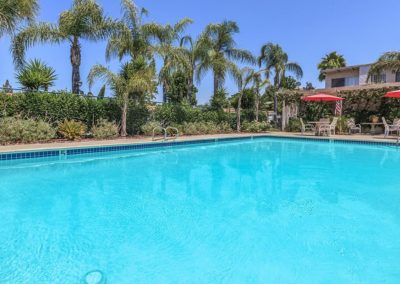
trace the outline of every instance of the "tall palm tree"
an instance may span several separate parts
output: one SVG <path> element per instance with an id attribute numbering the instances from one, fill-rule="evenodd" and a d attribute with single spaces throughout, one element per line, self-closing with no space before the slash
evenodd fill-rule
<path id="1" fill-rule="evenodd" d="M 254 70 L 250 68 L 246 67 L 245 68 L 239 69 L 235 69 L 233 72 L 234 78 L 238 87 L 238 101 L 236 113 L 237 115 L 237 132 L 241 132 L 241 105 L 244 92 L 253 79 L 254 77 Z"/>
<path id="2" fill-rule="evenodd" d="M 106 59 L 109 60 L 116 57 L 121 60 L 125 57 L 129 58 L 133 61 L 138 58 L 143 58 L 151 62 L 154 58 L 155 48 L 153 42 L 155 38 L 160 36 L 162 32 L 162 26 L 155 23 L 150 23 L 142 24 L 143 18 L 148 14 L 147 10 L 138 8 L 131 0 L 121 0 L 121 3 L 123 15 L 118 24 L 118 29 L 114 31 L 110 38 L 109 38 L 106 50 Z"/>
<path id="3" fill-rule="evenodd" d="M 393 51 L 391 52 L 387 52 L 382 55 L 378 59 L 371 67 L 368 74 L 368 81 L 374 74 L 379 74 L 383 71 L 388 69 L 395 72 L 400 72 L 400 52 Z"/>
<path id="4" fill-rule="evenodd" d="M 182 69 L 182 65 L 185 65 L 185 55 L 183 51 L 179 46 L 182 39 L 182 33 L 184 32 L 188 25 L 194 22 L 188 18 L 184 18 L 178 22 L 174 25 L 166 25 L 162 27 L 160 31 L 158 36 L 159 44 L 156 48 L 157 53 L 161 56 L 163 63 L 162 67 L 159 74 L 160 74 L 159 78 L 162 85 L 163 97 L 163 102 L 166 103 L 167 99 L 167 93 L 169 89 L 170 80 L 173 72 L 175 72 L 180 69 Z"/>
<path id="5" fill-rule="evenodd" d="M 180 46 L 182 49 L 182 51 L 186 57 L 186 61 L 187 63 L 183 66 L 187 69 L 185 71 L 187 75 L 187 80 L 188 80 L 187 84 L 188 96 L 189 101 L 192 101 L 194 84 L 195 77 L 196 71 L 200 63 L 201 58 L 205 58 L 207 54 L 207 50 L 205 46 L 201 44 L 199 40 L 194 41 L 191 36 L 184 36 L 181 40 Z"/>
<path id="6" fill-rule="evenodd" d="M 208 70 L 212 70 L 213 74 L 213 82 L 214 96 L 223 85 L 227 74 L 235 75 L 236 68 L 236 63 L 244 63 L 255 64 L 255 60 L 252 54 L 248 51 L 236 48 L 236 44 L 234 40 L 234 34 L 239 33 L 239 28 L 236 22 L 230 21 L 225 21 L 219 24 L 209 24 L 199 38 L 199 43 L 202 49 L 208 50 L 203 55 L 200 61 L 197 72 L 197 79 L 200 80 Z"/>
<path id="7" fill-rule="evenodd" d="M 81 84 L 80 68 L 81 62 L 81 46 L 80 42 L 82 39 L 94 41 L 102 40 L 108 37 L 115 29 L 117 25 L 112 19 L 104 16 L 103 9 L 93 0 L 74 0 L 72 8 L 62 13 L 59 18 L 57 24 L 43 23 L 33 24 L 21 30 L 16 36 L 13 41 L 12 47 L 14 59 L 17 66 L 22 66 L 24 62 L 25 52 L 28 48 L 37 43 L 46 43 L 44 42 L 59 44 L 66 41 L 70 44 L 70 60 L 72 67 L 72 92 L 76 94 L 79 93 Z"/>
<path id="8" fill-rule="evenodd" d="M 273 74 L 274 98 L 274 106 L 275 120 L 278 109 L 277 92 L 282 88 L 282 84 L 287 72 L 293 73 L 298 79 L 302 77 L 303 73 L 302 69 L 299 64 L 289 61 L 287 53 L 283 51 L 282 47 L 279 44 L 268 43 L 263 45 L 261 49 L 261 53 L 258 58 L 258 62 L 259 66 L 264 68 L 266 79 L 270 78 L 271 74 Z"/>
<path id="9" fill-rule="evenodd" d="M 346 66 L 346 61 L 343 55 L 338 54 L 336 51 L 330 53 L 325 55 L 321 60 L 317 67 L 320 70 L 319 79 L 321 82 L 325 80 L 326 76 L 324 71 L 328 69 L 344 67 Z"/>
<path id="10" fill-rule="evenodd" d="M 113 91 L 118 101 L 121 108 L 121 137 L 127 137 L 127 117 L 129 102 L 132 96 L 139 94 L 141 97 L 150 96 L 154 93 L 155 68 L 155 64 L 149 66 L 145 60 L 139 58 L 132 62 L 123 64 L 121 70 L 117 73 L 112 72 L 107 68 L 101 65 L 97 65 L 93 66 L 88 76 L 88 80 L 90 88 L 94 84 L 95 80 L 99 79 L 105 82 Z"/>
<path id="11" fill-rule="evenodd" d="M 16 29 L 18 24 L 22 21 L 32 21 L 36 15 L 39 8 L 38 0 L 0 0 L 0 37 L 6 33 L 13 34 Z"/>
<path id="12" fill-rule="evenodd" d="M 255 119 L 258 123 L 259 119 L 259 109 L 261 93 L 261 89 L 270 83 L 268 79 L 263 79 L 261 73 L 262 72 L 253 72 L 252 77 L 253 86 L 252 87 L 255 93 Z"/>

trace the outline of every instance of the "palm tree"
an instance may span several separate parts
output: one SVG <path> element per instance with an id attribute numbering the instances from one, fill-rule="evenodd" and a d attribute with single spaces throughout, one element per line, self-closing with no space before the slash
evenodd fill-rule
<path id="1" fill-rule="evenodd" d="M 0 5 L 0 37 L 6 33 L 11 34 L 16 30 L 18 24 L 22 21 L 32 21 L 36 15 L 39 9 L 38 0 L 1 0 Z"/>
<path id="2" fill-rule="evenodd" d="M 106 39 L 116 27 L 116 23 L 110 18 L 104 16 L 103 9 L 93 0 L 74 0 L 73 5 L 71 9 L 62 13 L 59 18 L 57 24 L 43 23 L 33 24 L 23 29 L 16 36 L 13 41 L 12 48 L 15 63 L 20 67 L 23 66 L 26 49 L 37 43 L 54 43 L 59 44 L 65 41 L 69 42 L 70 46 L 70 59 L 72 67 L 72 92 L 76 94 L 79 93 L 81 84 L 80 68 L 81 62 L 81 39 L 96 41 Z"/>
<path id="3" fill-rule="evenodd" d="M 205 58 L 207 54 L 207 50 L 204 45 L 201 45 L 199 40 L 193 41 L 192 36 L 184 36 L 181 40 L 180 46 L 184 55 L 186 56 L 186 64 L 183 66 L 187 69 L 185 71 L 187 75 L 187 79 L 188 101 L 192 101 L 195 76 L 197 70 L 200 63 L 201 58 Z"/>
<path id="4" fill-rule="evenodd" d="M 298 79 L 302 77 L 303 73 L 302 69 L 299 64 L 289 61 L 287 53 L 283 51 L 282 47 L 279 44 L 268 43 L 263 45 L 261 49 L 261 53 L 258 58 L 258 62 L 259 66 L 264 68 L 266 79 L 270 78 L 272 71 L 274 76 L 273 80 L 274 92 L 274 106 L 275 120 L 278 109 L 277 93 L 282 87 L 282 84 L 287 72 L 293 73 Z"/>
<path id="5" fill-rule="evenodd" d="M 335 51 L 325 55 L 321 60 L 321 61 L 317 66 L 320 71 L 319 78 L 320 82 L 324 81 L 326 76 L 324 71 L 328 69 L 344 67 L 346 66 L 346 61 L 343 55 L 337 54 L 337 52 Z"/>
<path id="6" fill-rule="evenodd" d="M 57 77 L 53 68 L 48 66 L 39 60 L 36 59 L 31 61 L 25 66 L 20 70 L 18 72 L 16 77 L 21 85 L 30 90 L 38 91 L 42 89 L 47 92 L 50 86 L 54 85 L 54 81 L 58 78 Z"/>
<path id="7" fill-rule="evenodd" d="M 167 99 L 167 94 L 169 90 L 169 86 L 172 73 L 182 68 L 185 64 L 185 55 L 182 49 L 178 47 L 178 46 L 182 39 L 182 33 L 184 32 L 188 25 L 193 23 L 192 19 L 186 18 L 181 20 L 174 25 L 166 25 L 161 28 L 158 36 L 159 44 L 156 48 L 157 53 L 161 56 L 163 63 L 162 67 L 159 74 L 159 78 L 162 85 L 163 97 L 163 102 L 166 103 Z"/>
<path id="8" fill-rule="evenodd" d="M 237 69 L 235 70 L 233 75 L 238 87 L 238 101 L 236 115 L 237 113 L 237 132 L 241 132 L 241 105 L 244 92 L 253 79 L 254 77 L 254 70 L 247 67 L 244 68 L 239 70 Z"/>
<path id="9" fill-rule="evenodd" d="M 368 74 L 368 81 L 374 75 L 379 74 L 383 71 L 388 69 L 396 73 L 396 72 L 400 72 L 400 52 L 392 51 L 394 52 L 387 52 L 382 55 L 378 59 L 371 67 Z"/>
<path id="10" fill-rule="evenodd" d="M 255 119 L 258 123 L 259 119 L 259 109 L 261 93 L 261 89 L 265 86 L 269 84 L 269 80 L 267 79 L 263 80 L 261 74 L 261 72 L 254 72 L 252 75 L 253 89 L 255 93 Z"/>
<path id="11" fill-rule="evenodd" d="M 132 96 L 138 95 L 142 98 L 153 95 L 155 86 L 154 79 L 155 81 L 155 64 L 149 66 L 146 61 L 146 60 L 138 58 L 133 62 L 123 64 L 121 69 L 118 73 L 114 73 L 107 68 L 101 65 L 97 65 L 93 66 L 88 76 L 89 87 L 91 87 L 96 79 L 104 80 L 107 85 L 112 89 L 116 97 L 121 108 L 121 137 L 127 137 L 127 118 L 129 102 Z"/>
<path id="12" fill-rule="evenodd" d="M 116 57 L 121 61 L 124 57 L 128 57 L 133 61 L 138 58 L 146 59 L 150 62 L 154 59 L 153 54 L 154 56 L 155 49 L 152 43 L 152 40 L 161 36 L 162 30 L 162 26 L 155 23 L 142 24 L 143 17 L 148 14 L 147 10 L 138 8 L 131 0 L 122 0 L 121 3 L 123 15 L 118 24 L 118 29 L 114 31 L 109 39 L 106 50 L 106 59 L 109 60 L 112 58 Z"/>
<path id="13" fill-rule="evenodd" d="M 225 21 L 220 24 L 209 24 L 199 38 L 199 44 L 202 50 L 207 50 L 203 54 L 197 69 L 197 79 L 200 80 L 208 70 L 212 70 L 213 74 L 213 91 L 214 96 L 224 84 L 227 73 L 228 73 L 234 76 L 237 69 L 235 62 L 254 64 L 255 60 L 252 54 L 248 51 L 236 48 L 236 45 L 233 36 L 240 31 L 236 22 L 230 21 Z"/>

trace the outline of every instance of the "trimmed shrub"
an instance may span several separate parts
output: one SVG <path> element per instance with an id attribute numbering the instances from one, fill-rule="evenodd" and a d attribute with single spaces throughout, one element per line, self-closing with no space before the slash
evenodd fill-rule
<path id="1" fill-rule="evenodd" d="M 15 143 L 26 143 L 43 142 L 48 141 L 55 137 L 56 133 L 55 129 L 49 124 L 41 120 L 36 121 L 32 119 L 22 119 L 10 117 L 5 118 L 0 118 L 0 143 L 4 145 L 4 144 Z"/>
<path id="2" fill-rule="evenodd" d="M 118 125 L 114 122 L 109 122 L 103 119 L 101 119 L 97 124 L 97 125 L 93 127 L 91 132 L 92 132 L 93 137 L 97 139 L 102 139 L 115 138 L 119 136 L 119 129 Z"/>
<path id="3" fill-rule="evenodd" d="M 70 140 L 74 140 L 79 139 L 85 134 L 86 130 L 86 129 L 85 125 L 81 122 L 73 120 L 64 120 L 63 122 L 59 124 L 58 128 L 58 132 L 60 133 L 62 137 L 67 139 Z"/>
<path id="4" fill-rule="evenodd" d="M 243 121 L 242 129 L 243 131 L 248 132 L 258 133 L 267 131 L 271 129 L 271 125 L 266 122 L 262 122 L 250 121 L 252 122 L 245 121 L 244 123 Z"/>
<path id="5" fill-rule="evenodd" d="M 157 126 L 157 128 L 161 127 L 160 123 L 153 121 L 148 121 L 148 122 L 144 124 L 141 128 L 141 130 L 143 134 L 148 136 L 152 136 L 153 132 L 153 131 Z M 158 134 L 162 134 L 162 131 L 159 129 L 154 133 Z"/>
<path id="6" fill-rule="evenodd" d="M 182 126 L 182 132 L 186 135 L 195 135 L 210 134 L 225 133 L 232 132 L 232 129 L 228 123 L 216 124 L 212 122 L 190 122 L 188 123 L 184 123 Z"/>
<path id="7" fill-rule="evenodd" d="M 286 128 L 286 131 L 291 132 L 301 132 L 301 123 L 299 118 L 290 118 L 288 124 Z"/>

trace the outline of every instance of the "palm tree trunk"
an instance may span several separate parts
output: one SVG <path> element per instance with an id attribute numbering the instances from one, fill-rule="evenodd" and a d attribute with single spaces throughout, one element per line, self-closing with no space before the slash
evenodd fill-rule
<path id="1" fill-rule="evenodd" d="M 213 81 L 213 86 L 214 92 L 214 96 L 216 96 L 219 89 L 219 81 L 218 76 L 214 70 Z"/>
<path id="2" fill-rule="evenodd" d="M 191 72 L 191 73 L 188 80 L 188 88 L 187 93 L 189 102 L 192 103 L 193 99 L 192 101 L 193 97 L 192 99 L 193 94 L 194 78 L 194 72 Z"/>
<path id="3" fill-rule="evenodd" d="M 255 116 L 256 116 L 255 118 L 256 122 L 259 122 L 259 107 L 260 99 L 259 92 L 259 88 L 257 88 L 256 94 L 255 109 Z"/>
<path id="4" fill-rule="evenodd" d="M 74 36 L 73 44 L 72 42 L 70 53 L 70 59 L 72 67 L 72 93 L 77 94 L 79 94 L 81 85 L 80 71 L 81 59 L 81 49 L 78 38 Z"/>
<path id="5" fill-rule="evenodd" d="M 275 90 L 274 93 L 274 120 L 276 123 L 277 119 L 278 105 L 277 94 L 277 90 Z"/>
<path id="6" fill-rule="evenodd" d="M 162 85 L 163 98 L 163 102 L 164 104 L 167 103 L 167 88 L 165 83 L 165 81 Z"/>
<path id="7" fill-rule="evenodd" d="M 128 94 L 124 94 L 123 101 L 122 109 L 121 124 L 121 135 L 122 137 L 126 137 L 127 135 L 127 120 L 128 102 L 129 104 L 128 98 Z"/>
<path id="8" fill-rule="evenodd" d="M 241 91 L 238 99 L 237 114 L 237 132 L 240 132 L 241 130 L 241 105 L 243 92 Z"/>

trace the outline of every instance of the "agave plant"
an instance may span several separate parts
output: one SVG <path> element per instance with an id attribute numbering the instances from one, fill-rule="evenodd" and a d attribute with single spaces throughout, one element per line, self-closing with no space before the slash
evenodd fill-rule
<path id="1" fill-rule="evenodd" d="M 18 81 L 23 87 L 33 91 L 37 91 L 41 90 L 48 91 L 49 87 L 54 85 L 54 82 L 57 78 L 56 74 L 54 69 L 39 60 L 36 59 L 31 61 L 20 70 L 18 72 L 16 76 Z"/>

